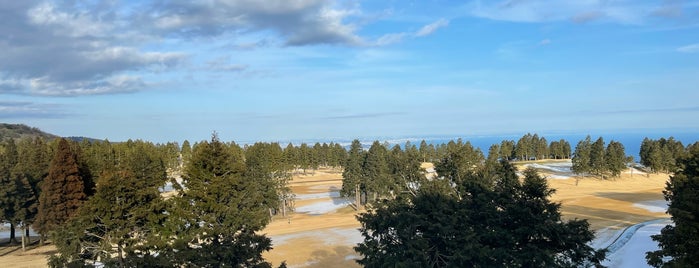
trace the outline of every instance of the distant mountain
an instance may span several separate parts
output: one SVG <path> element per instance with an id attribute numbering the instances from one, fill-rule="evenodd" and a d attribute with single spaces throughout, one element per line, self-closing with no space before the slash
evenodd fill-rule
<path id="1" fill-rule="evenodd" d="M 37 128 L 28 126 L 23 124 L 12 124 L 0 123 L 0 140 L 7 138 L 20 139 L 24 138 L 28 138 L 41 137 L 47 139 L 53 139 L 58 137 L 56 135 L 44 132 Z"/>

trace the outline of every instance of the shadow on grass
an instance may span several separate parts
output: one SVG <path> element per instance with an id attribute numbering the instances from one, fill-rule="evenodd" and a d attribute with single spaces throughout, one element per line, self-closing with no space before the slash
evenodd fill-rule
<path id="1" fill-rule="evenodd" d="M 353 248 L 349 246 L 338 246 L 331 249 L 323 250 L 317 250 L 312 253 L 311 258 L 307 261 L 308 265 L 306 267 L 318 268 L 325 267 L 359 267 L 359 266 L 354 259 L 359 258 L 359 254 L 355 252 Z"/>
<path id="2" fill-rule="evenodd" d="M 593 195 L 599 197 L 611 199 L 628 202 L 634 203 L 643 201 L 660 200 L 664 200 L 663 197 L 662 192 L 643 192 L 631 193 L 609 192 L 598 192 Z"/>
<path id="3" fill-rule="evenodd" d="M 565 218 L 570 219 L 576 218 L 581 219 L 587 219 L 592 224 L 600 221 L 614 223 L 606 225 L 630 225 L 649 220 L 658 218 L 657 216 L 645 215 L 621 211 L 597 208 L 586 207 L 582 206 L 570 205 L 562 208 L 562 212 Z"/>
<path id="4" fill-rule="evenodd" d="M 5 238 L 0 240 L 0 257 L 8 255 L 15 252 L 22 251 L 21 242 L 14 243 L 10 243 L 9 238 Z M 26 252 L 40 247 L 43 245 L 39 245 L 39 237 L 37 236 L 30 237 L 30 241 L 26 247 Z M 53 251 L 45 253 L 39 253 L 41 254 L 34 253 L 31 255 L 36 255 L 53 254 L 58 251 L 54 252 Z M 47 243 L 43 246 L 48 245 Z M 22 238 L 18 238 L 18 240 Z"/>

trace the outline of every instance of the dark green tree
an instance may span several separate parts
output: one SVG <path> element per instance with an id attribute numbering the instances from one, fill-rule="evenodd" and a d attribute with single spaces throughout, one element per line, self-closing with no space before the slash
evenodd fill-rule
<path id="1" fill-rule="evenodd" d="M 591 172 L 591 147 L 592 145 L 591 138 L 589 135 L 583 140 L 579 141 L 575 149 L 574 154 L 572 158 L 572 165 L 571 170 L 575 173 L 583 176 L 587 173 Z M 577 186 L 579 181 L 576 176 L 576 184 Z"/>
<path id="2" fill-rule="evenodd" d="M 596 251 L 587 244 L 594 236 L 585 220 L 562 221 L 559 210 L 561 205 L 548 201 L 554 190 L 548 188 L 546 181 L 533 170 L 526 171 L 524 182 L 518 181 L 514 168 L 503 161 L 494 180 L 484 178 L 462 181 L 460 187 L 453 188 L 439 181 L 428 182 L 414 195 L 402 195 L 395 199 L 378 202 L 374 208 L 358 216 L 364 241 L 354 248 L 364 257 L 357 262 L 367 267 L 574 267 L 593 265 L 599 266 L 600 261 L 604 259 L 604 252 Z"/>
<path id="3" fill-rule="evenodd" d="M 605 156 L 606 170 L 610 172 L 612 176 L 616 177 L 620 176 L 621 172 L 626 168 L 627 158 L 625 154 L 625 150 L 623 145 L 619 142 L 612 140 L 607 146 Z"/>
<path id="4" fill-rule="evenodd" d="M 500 151 L 499 155 L 504 159 L 509 161 L 515 154 L 514 152 L 515 148 L 515 142 L 512 140 L 503 140 L 500 145 Z"/>
<path id="5" fill-rule="evenodd" d="M 18 222 L 16 213 L 17 203 L 18 202 L 17 193 L 19 190 L 17 187 L 16 178 L 13 178 L 13 171 L 18 161 L 18 151 L 14 140 L 10 138 L 4 140 L 0 149 L 0 219 L 6 222 L 10 223 L 10 243 L 17 243 L 15 232 L 15 227 Z"/>
<path id="6" fill-rule="evenodd" d="M 671 176 L 663 193 L 668 203 L 668 212 L 674 224 L 665 226 L 660 234 L 651 236 L 653 240 L 659 243 L 660 250 L 648 252 L 646 258 L 649 264 L 654 267 L 694 267 L 699 261 L 699 251 L 695 250 L 699 247 L 699 203 L 699 156 L 699 147 L 694 147 L 687 156 L 678 159 L 677 172 Z"/>
<path id="7" fill-rule="evenodd" d="M 366 183 L 367 192 L 374 196 L 371 200 L 376 200 L 382 196 L 386 196 L 390 191 L 393 185 L 388 163 L 388 159 L 389 155 L 387 149 L 379 141 L 374 141 L 368 151 L 362 168 L 363 179 Z"/>
<path id="8" fill-rule="evenodd" d="M 210 142 L 203 142 L 194 148 L 191 161 L 185 170 L 183 183 L 185 188 L 178 196 L 173 197 L 168 225 L 171 250 L 165 254 L 176 266 L 199 267 L 265 267 L 270 265 L 262 257 L 262 252 L 271 250 L 271 240 L 260 232 L 270 221 L 269 209 L 280 207 L 274 181 L 245 177 L 246 167 L 243 157 L 234 153 L 239 150 L 231 148 L 235 144 L 227 145 L 219 141 L 218 137 L 214 134 Z"/>
<path id="9" fill-rule="evenodd" d="M 44 180 L 41 185 L 41 193 L 39 197 L 39 204 L 37 218 L 33 225 L 34 229 L 40 234 L 44 236 L 57 229 L 69 219 L 74 216 L 79 207 L 84 203 L 93 191 L 92 187 L 91 176 L 79 165 L 77 147 L 72 148 L 68 141 L 64 139 L 60 139 L 55 153 L 50 165 L 48 176 Z"/>
<path id="10" fill-rule="evenodd" d="M 359 187 L 361 191 L 366 191 L 366 186 L 363 177 L 363 166 L 365 161 L 366 155 L 359 140 L 355 139 L 351 144 L 346 163 L 344 165 L 344 169 L 342 174 L 343 178 L 342 183 L 341 195 L 347 197 L 354 196 L 356 193 L 356 188 Z"/>
<path id="11" fill-rule="evenodd" d="M 591 172 L 597 175 L 602 175 L 607 167 L 605 156 L 605 143 L 602 137 L 600 137 L 590 146 L 590 168 Z"/>
<path id="12" fill-rule="evenodd" d="M 52 256 L 49 262 L 54 268 L 74 265 L 94 265 L 98 260 L 109 267 L 163 266 L 170 263 L 161 253 L 166 245 L 161 237 L 164 233 L 162 232 L 167 216 L 165 203 L 158 190 L 166 176 L 165 166 L 160 155 L 146 144 L 137 142 L 119 165 L 112 170 L 103 172 L 100 176 L 95 195 L 90 198 L 78 211 L 77 215 L 69 220 L 54 236 L 54 243 L 57 247 L 60 255 Z"/>

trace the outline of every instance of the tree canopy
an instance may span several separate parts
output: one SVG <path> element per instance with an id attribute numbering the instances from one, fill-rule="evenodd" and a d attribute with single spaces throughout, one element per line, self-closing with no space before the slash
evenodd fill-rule
<path id="1" fill-rule="evenodd" d="M 699 263 L 699 227 L 699 186 L 699 145 L 690 148 L 689 154 L 678 159 L 676 168 L 677 172 L 671 176 L 663 193 L 668 205 L 667 213 L 671 215 L 673 225 L 668 225 L 662 229 L 660 234 L 651 236 L 653 240 L 659 243 L 660 250 L 648 252 L 646 258 L 651 266 L 658 267 L 693 267 Z"/>
<path id="2" fill-rule="evenodd" d="M 560 205 L 549 200 L 554 190 L 548 188 L 547 181 L 531 169 L 526 171 L 523 181 L 518 180 L 513 167 L 502 161 L 496 172 L 497 176 L 491 178 L 465 179 L 458 182 L 458 187 L 452 187 L 445 181 L 437 180 L 425 183 L 415 195 L 402 195 L 397 198 L 380 201 L 369 211 L 358 216 L 364 241 L 354 248 L 363 256 L 358 263 L 367 267 L 576 267 L 583 265 L 598 265 L 604 258 L 604 252 L 595 250 L 586 244 L 594 238 L 586 220 L 575 220 L 563 221 L 559 211 Z"/>

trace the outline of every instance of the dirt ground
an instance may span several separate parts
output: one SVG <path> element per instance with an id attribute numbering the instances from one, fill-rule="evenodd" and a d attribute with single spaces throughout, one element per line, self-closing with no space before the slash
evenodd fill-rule
<path id="1" fill-rule="evenodd" d="M 619 179 L 603 180 L 589 177 L 580 180 L 577 186 L 574 178 L 564 179 L 550 179 L 548 184 L 557 191 L 552 198 L 562 204 L 563 217 L 588 219 L 593 229 L 602 233 L 619 230 L 634 224 L 653 219 L 667 217 L 664 212 L 655 212 L 636 205 L 645 202 L 656 203 L 663 199 L 662 191 L 669 176 L 662 174 L 653 174 L 649 176 L 637 173 L 633 175 L 625 173 Z M 262 231 L 273 239 L 274 249 L 264 254 L 265 258 L 276 266 L 286 260 L 288 267 L 359 267 L 354 260 L 360 256 L 352 249 L 356 243 L 361 242 L 361 236 L 356 228 L 360 226 L 355 217 L 355 210 L 347 206 L 334 210 L 317 214 L 307 213 L 293 213 L 288 217 L 277 217 Z M 327 208 L 338 204 L 337 192 L 341 187 L 341 174 L 339 170 L 320 170 L 313 173 L 295 175 L 290 186 L 298 198 L 294 205 L 300 210 L 312 206 Z M 2 246 L 0 248 L 0 267 L 46 267 L 46 257 L 56 251 L 52 246 L 34 247 L 25 252 L 16 247 Z"/>

